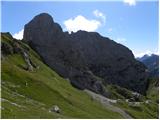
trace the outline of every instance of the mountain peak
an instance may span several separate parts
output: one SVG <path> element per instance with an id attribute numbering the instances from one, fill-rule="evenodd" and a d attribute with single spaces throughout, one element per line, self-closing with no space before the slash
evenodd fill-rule
<path id="1" fill-rule="evenodd" d="M 46 13 L 41 13 L 37 15 L 33 18 L 36 19 L 42 19 L 49 20 L 53 20 L 52 16 L 50 14 Z"/>
<path id="2" fill-rule="evenodd" d="M 108 38 L 102 36 L 95 32 L 78 31 L 78 32 L 71 34 L 67 34 L 62 31 L 60 25 L 51 21 L 47 21 L 52 18 L 46 14 L 41 14 L 33 18 L 29 23 L 25 25 L 24 36 L 24 40 L 28 41 L 32 48 L 38 52 L 43 59 L 45 63 L 53 69 L 59 74 L 64 77 L 70 79 L 72 85 L 78 88 L 83 89 L 89 89 L 96 92 L 105 95 L 106 93 L 104 88 L 103 90 L 105 84 L 116 84 L 118 85 L 143 94 L 146 90 L 147 80 L 147 74 L 145 71 L 145 66 L 139 62 L 135 60 L 133 54 L 128 48 L 113 41 Z M 104 80 L 102 82 L 98 79 L 99 77 Z M 141 82 L 141 85 L 136 83 Z"/>
<path id="3" fill-rule="evenodd" d="M 29 42 L 30 40 L 35 39 L 33 40 L 37 39 L 40 45 L 42 40 L 43 41 L 45 39 L 39 38 L 38 39 L 35 37 L 40 37 L 42 36 L 40 35 L 45 36 L 46 39 L 50 39 L 48 37 L 52 36 L 56 36 L 54 35 L 62 32 L 62 29 L 60 25 L 54 22 L 52 16 L 47 13 L 42 13 L 38 15 L 33 18 L 29 23 L 25 25 L 24 30 L 24 34 L 23 38 L 27 41 Z M 29 31 L 33 34 L 32 35 L 31 37 L 29 33 L 28 35 L 28 31 Z M 30 37 L 30 39 L 27 38 Z"/>
<path id="4" fill-rule="evenodd" d="M 158 78 L 159 74 L 159 56 L 155 54 L 152 54 L 148 55 L 146 54 L 142 57 L 137 58 L 137 60 L 142 61 L 140 62 L 144 63 L 144 66 L 145 64 L 148 69 L 149 69 L 150 77 L 153 77 Z"/>

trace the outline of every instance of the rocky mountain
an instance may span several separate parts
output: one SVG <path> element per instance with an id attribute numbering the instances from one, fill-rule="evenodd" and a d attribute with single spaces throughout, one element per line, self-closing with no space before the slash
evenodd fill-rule
<path id="1" fill-rule="evenodd" d="M 37 53 L 27 44 L 23 41 L 18 40 L 13 38 L 10 33 L 1 33 L 1 108 L 1 118 L 4 119 L 47 119 L 63 119 L 61 118 L 69 119 L 81 119 L 85 118 L 90 119 L 128 119 L 126 118 L 149 119 L 158 118 L 159 114 L 158 107 L 159 96 L 158 98 L 159 91 L 158 93 L 157 83 L 154 79 L 150 81 L 150 85 L 148 90 L 146 96 L 141 95 L 137 93 L 124 88 L 120 87 L 116 85 L 109 85 L 109 84 L 105 87 L 111 95 L 110 97 L 105 97 L 90 90 L 80 90 L 74 87 L 70 84 L 69 80 L 59 76 L 55 71 L 45 64 Z M 92 74 L 92 76 L 97 80 L 98 78 Z M 104 79 L 99 78 L 100 81 Z"/>
<path id="2" fill-rule="evenodd" d="M 136 59 L 138 60 L 145 64 L 147 67 L 149 71 L 150 75 L 150 77 L 158 78 L 159 76 L 159 56 L 154 54 L 150 55 L 151 56 L 147 55 L 142 56 L 144 57 L 138 58 Z"/>
<path id="3" fill-rule="evenodd" d="M 34 17 L 30 22 L 25 25 L 24 30 L 24 41 L 28 43 L 41 57 L 45 63 L 63 77 L 69 79 L 72 85 L 80 89 L 84 89 L 86 88 L 106 96 L 108 95 L 106 89 L 105 91 L 105 86 L 109 84 L 114 84 L 143 94 L 146 92 L 147 82 L 148 72 L 147 74 L 146 68 L 143 64 L 135 59 L 131 51 L 126 47 L 113 41 L 108 38 L 104 37 L 97 33 L 93 32 L 79 31 L 75 33 L 69 34 L 67 32 L 63 32 L 59 24 L 55 23 L 51 16 L 45 12 Z"/>
<path id="4" fill-rule="evenodd" d="M 144 60 L 150 57 L 150 55 L 146 54 L 141 57 L 137 57 L 136 59 L 142 62 Z"/>
<path id="5" fill-rule="evenodd" d="M 2 69 L 1 74 L 2 79 L 1 80 L 1 108 L 0 106 L 1 114 L 1 118 L 6 119 L 37 119 L 44 119 L 48 118 L 52 119 L 57 118 L 55 119 L 62 118 L 101 118 L 124 118 L 122 115 L 107 108 L 106 108 L 93 99 L 83 91 L 77 89 L 71 86 L 69 82 L 61 77 L 54 71 L 43 63 L 41 59 L 38 54 L 25 43 L 22 41 L 17 40 L 12 37 L 10 33 L 1 33 L 1 49 L 2 53 L 1 62 Z"/>

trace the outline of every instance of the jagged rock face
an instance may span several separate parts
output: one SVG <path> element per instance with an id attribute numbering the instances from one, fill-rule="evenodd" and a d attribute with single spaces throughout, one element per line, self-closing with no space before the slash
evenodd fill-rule
<path id="1" fill-rule="evenodd" d="M 143 63 L 144 63 L 144 66 L 145 64 L 149 71 L 149 77 L 154 78 L 159 78 L 159 56 L 154 54 L 150 55 L 152 56 L 146 55 L 142 56 L 144 57 L 138 58 L 136 59 L 140 61 Z"/>
<path id="2" fill-rule="evenodd" d="M 31 46 L 34 49 L 38 52 L 43 59 L 45 63 L 49 65 L 53 69 L 62 76 L 70 79 L 71 83 L 75 86 L 81 89 L 87 88 L 93 91 L 98 92 L 102 94 L 106 94 L 104 88 L 105 84 L 116 84 L 123 87 L 136 91 L 140 93 L 145 93 L 146 88 L 147 84 L 147 74 L 145 70 L 146 69 L 144 65 L 134 59 L 132 52 L 128 48 L 109 39 L 101 36 L 98 33 L 92 32 L 79 31 L 75 33 L 70 34 L 63 32 L 61 28 L 58 24 L 54 22 L 51 16 L 45 13 L 43 13 L 33 18 L 29 23 L 25 25 L 24 34 L 24 40 L 28 42 Z M 103 80 L 100 82 L 99 78 Z"/>

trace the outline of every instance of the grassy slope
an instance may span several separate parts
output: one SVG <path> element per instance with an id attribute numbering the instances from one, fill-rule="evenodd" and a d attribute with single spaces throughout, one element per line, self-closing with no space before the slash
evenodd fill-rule
<path id="1" fill-rule="evenodd" d="M 159 83 L 159 79 L 157 78 L 154 78 L 150 79 L 149 87 L 147 93 L 147 97 L 158 103 L 159 101 L 159 87 L 158 86 L 160 85 L 156 85 Z"/>
<path id="2" fill-rule="evenodd" d="M 59 76 L 52 70 L 40 61 L 42 60 L 40 58 L 30 47 L 20 41 L 21 47 L 30 49 L 30 56 L 32 60 L 35 64 L 39 66 L 39 69 L 36 69 L 32 72 L 27 71 L 23 68 L 26 68 L 26 64 L 24 60 L 20 54 L 16 54 L 8 55 L 2 62 L 2 108 L 1 106 L 2 112 L 2 118 L 123 118 L 117 113 L 115 113 L 106 109 L 82 91 L 73 88 L 67 80 L 65 80 Z M 123 109 L 134 118 L 158 118 L 158 105 L 156 102 L 158 99 L 158 89 L 155 93 L 155 87 L 150 86 L 147 97 L 153 100 L 154 102 L 147 104 L 144 103 L 137 107 L 129 106 L 124 100 L 116 105 Z M 124 97 L 120 94 L 117 91 L 114 86 L 109 86 L 109 90 L 114 93 L 111 97 L 116 98 L 124 99 Z M 49 110 L 53 105 L 58 105 L 61 110 L 61 114 L 54 113 L 50 113 Z M 6 42 L 7 44 L 11 45 L 13 41 L 9 40 L 11 39 L 9 35 L 2 35 L 2 42 Z M 129 97 L 131 92 L 128 92 Z"/>
<path id="3" fill-rule="evenodd" d="M 139 119 L 147 119 L 152 118 L 150 119 L 157 118 L 158 118 L 159 114 L 159 107 L 158 103 L 159 99 L 159 94 L 158 89 L 155 84 L 156 84 L 157 80 L 153 79 L 151 81 L 150 79 L 150 84 L 149 88 L 147 92 L 147 96 L 141 96 L 140 101 L 142 102 L 140 102 L 141 104 L 137 106 L 132 106 L 128 104 L 130 103 L 125 102 L 125 98 L 129 98 L 132 97 L 131 91 L 127 90 L 128 89 L 117 87 L 119 86 L 108 85 L 107 88 L 112 94 L 111 93 L 111 98 L 116 99 L 122 99 L 117 103 L 119 104 L 114 104 L 117 106 L 121 108 L 128 113 L 131 117 Z M 148 104 L 145 103 L 146 100 L 150 100 L 152 101 Z"/>
<path id="4" fill-rule="evenodd" d="M 122 116 L 117 113 L 110 111 L 105 108 L 100 104 L 98 102 L 94 101 L 85 93 L 72 87 L 68 81 L 62 78 L 52 70 L 44 64 L 41 61 L 38 55 L 30 48 L 26 44 L 20 43 L 24 47 L 28 47 L 30 50 L 30 55 L 31 59 L 35 64 L 39 66 L 39 69 L 35 68 L 33 72 L 25 71 L 26 64 L 23 58 L 20 54 L 15 54 L 9 55 L 2 60 L 2 73 L 1 71 L 2 79 L 2 106 L 1 105 L 2 118 L 122 118 Z M 58 114 L 58 113 L 49 112 L 49 110 L 53 105 L 58 105 L 62 111 Z M 12 42 L 10 36 L 6 35 L 2 35 L 2 42 L 6 42 L 10 45 Z"/>
<path id="5" fill-rule="evenodd" d="M 123 101 L 120 102 L 116 105 L 121 108 L 125 111 L 131 116 L 134 118 L 139 119 L 157 119 L 159 115 L 157 114 L 159 113 L 158 108 L 159 107 L 158 104 L 154 103 L 153 102 L 148 104 L 144 103 L 142 103 L 138 106 L 131 106 L 127 103 Z"/>

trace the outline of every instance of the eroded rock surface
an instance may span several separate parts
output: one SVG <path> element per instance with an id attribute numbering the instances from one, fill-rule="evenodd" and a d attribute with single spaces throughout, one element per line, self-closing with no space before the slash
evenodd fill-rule
<path id="1" fill-rule="evenodd" d="M 131 51 L 126 47 L 111 40 L 109 38 L 103 37 L 99 34 L 95 32 L 79 31 L 75 33 L 69 34 L 67 32 L 63 32 L 59 24 L 55 23 L 50 15 L 46 13 L 42 13 L 34 17 L 30 22 L 25 25 L 24 34 L 24 40 L 29 43 L 32 48 L 37 51 L 47 65 L 54 69 L 57 73 L 66 78 L 70 78 L 71 84 L 78 88 L 82 89 L 86 88 L 101 94 L 108 95 L 103 87 L 107 84 L 115 84 L 129 89 L 141 93 L 145 93 L 147 84 L 147 74 L 145 66 L 136 60 L 135 60 L 134 56 Z"/>

